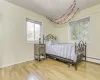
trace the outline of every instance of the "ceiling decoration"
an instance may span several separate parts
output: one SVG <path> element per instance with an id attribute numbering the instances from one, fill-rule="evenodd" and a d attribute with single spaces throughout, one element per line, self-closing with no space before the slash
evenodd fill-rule
<path id="1" fill-rule="evenodd" d="M 75 15 L 76 14 L 80 11 L 93 6 L 99 4 L 100 4 L 100 0 L 74 0 L 76 1 L 72 0 L 5 0 L 7 1 L 22 7 L 37 13 L 41 15 L 45 16 L 50 20 L 56 23 L 57 24 L 62 24 L 66 23 L 74 17 Z"/>
<path id="2" fill-rule="evenodd" d="M 76 0 L 74 0 L 70 6 L 69 7 L 66 13 L 64 13 L 61 17 L 57 19 L 53 19 L 49 17 L 45 17 L 48 19 L 53 22 L 57 24 L 64 24 L 71 20 L 75 15 L 78 11 L 79 9 L 78 7 L 76 10 Z M 70 15 L 70 19 L 69 17 Z M 71 14 L 72 14 L 72 15 L 71 16 Z"/>

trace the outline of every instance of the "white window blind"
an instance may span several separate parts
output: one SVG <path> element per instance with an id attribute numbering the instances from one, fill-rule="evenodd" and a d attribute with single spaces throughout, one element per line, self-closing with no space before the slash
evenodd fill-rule
<path id="1" fill-rule="evenodd" d="M 41 38 L 41 34 L 42 30 L 41 31 L 42 23 L 41 22 L 33 21 L 35 20 L 26 19 L 26 25 L 27 29 L 26 27 L 27 31 L 27 41 L 30 42 L 36 42 L 40 39 L 38 38 Z"/>
<path id="2" fill-rule="evenodd" d="M 85 41 L 89 41 L 90 37 L 89 39 L 89 29 L 90 21 L 90 17 L 89 17 L 75 21 L 69 23 L 70 31 L 70 40 L 73 41 L 77 41 L 81 40 Z"/>

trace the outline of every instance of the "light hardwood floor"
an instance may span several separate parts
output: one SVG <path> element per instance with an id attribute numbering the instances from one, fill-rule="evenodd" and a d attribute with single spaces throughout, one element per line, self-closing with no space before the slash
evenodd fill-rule
<path id="1" fill-rule="evenodd" d="M 68 65 L 61 62 L 49 59 L 39 62 L 35 61 L 31 61 L 19 64 L 12 66 L 6 68 L 0 69 L 0 80 L 100 80 L 100 65 L 95 64 L 87 62 L 84 62 L 80 63 L 79 67 L 78 65 L 78 71 L 75 71 L 74 67 L 70 67 L 69 69 Z"/>

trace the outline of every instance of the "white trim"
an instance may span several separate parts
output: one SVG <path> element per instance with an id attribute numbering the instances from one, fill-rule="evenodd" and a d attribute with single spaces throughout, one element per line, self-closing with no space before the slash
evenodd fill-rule
<path id="1" fill-rule="evenodd" d="M 38 24 L 42 24 L 42 22 L 35 20 L 28 18 L 26 18 L 26 21 L 30 21 L 30 22 Z"/>
<path id="2" fill-rule="evenodd" d="M 91 62 L 98 63 L 100 64 L 100 60 L 93 59 L 91 58 L 87 58 L 87 61 Z"/>
<path id="3" fill-rule="evenodd" d="M 91 16 L 84 16 L 86 17 L 77 18 L 70 21 L 68 23 L 76 21 L 87 18 L 89 18 L 87 17 L 91 18 Z"/>
<path id="4" fill-rule="evenodd" d="M 26 60 L 15 63 L 4 65 L 0 66 L 0 68 L 3 68 L 11 66 L 22 63 L 29 61 L 36 60 L 32 58 L 27 60 Z M 87 61 L 91 62 L 98 63 L 100 64 L 100 60 L 93 59 L 89 58 L 87 58 Z"/>
<path id="5" fill-rule="evenodd" d="M 3 68 L 11 66 L 22 63 L 29 61 L 36 60 L 32 58 L 27 60 L 26 60 L 15 63 L 5 65 L 1 65 L 0 68 Z"/>
<path id="6" fill-rule="evenodd" d="M 6 65 L 4 65 L 0 66 L 0 68 L 3 68 L 11 66 L 22 63 L 29 61 L 35 60 L 33 59 L 34 58 L 30 59 L 19 62 Z M 93 59 L 89 58 L 87 58 L 87 61 L 91 62 L 98 63 L 100 64 L 100 60 Z"/>

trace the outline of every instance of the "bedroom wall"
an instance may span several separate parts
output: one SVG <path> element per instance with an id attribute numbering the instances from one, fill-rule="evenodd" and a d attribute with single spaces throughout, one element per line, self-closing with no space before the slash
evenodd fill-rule
<path id="1" fill-rule="evenodd" d="M 91 16 L 90 17 L 90 25 L 91 23 L 90 29 L 91 33 L 90 34 L 91 40 L 88 44 L 87 49 L 87 57 L 90 57 L 100 59 L 100 4 L 98 5 L 97 5 L 93 7 L 88 8 L 82 11 L 81 11 L 78 13 L 77 14 L 74 19 L 74 20 L 77 19 L 75 20 L 80 19 L 87 17 Z M 58 38 L 58 41 L 62 43 L 67 43 L 68 41 L 68 24 L 63 24 L 65 25 L 56 25 L 55 33 Z M 87 58 L 89 61 L 100 63 L 100 60 L 93 59 Z"/>
<path id="2" fill-rule="evenodd" d="M 54 29 L 54 24 L 48 20 L 44 17 L 40 15 L 28 10 L 23 8 L 10 3 L 3 0 L 0 0 L 0 67 L 3 67 L 18 63 L 23 62 L 29 60 L 33 60 L 34 58 L 34 50 L 33 43 L 30 43 L 30 44 L 26 42 L 25 32 L 25 28 L 26 24 L 25 26 L 26 17 L 37 21 L 43 22 L 43 31 L 45 35 L 50 33 L 54 33 L 55 27 Z"/>

